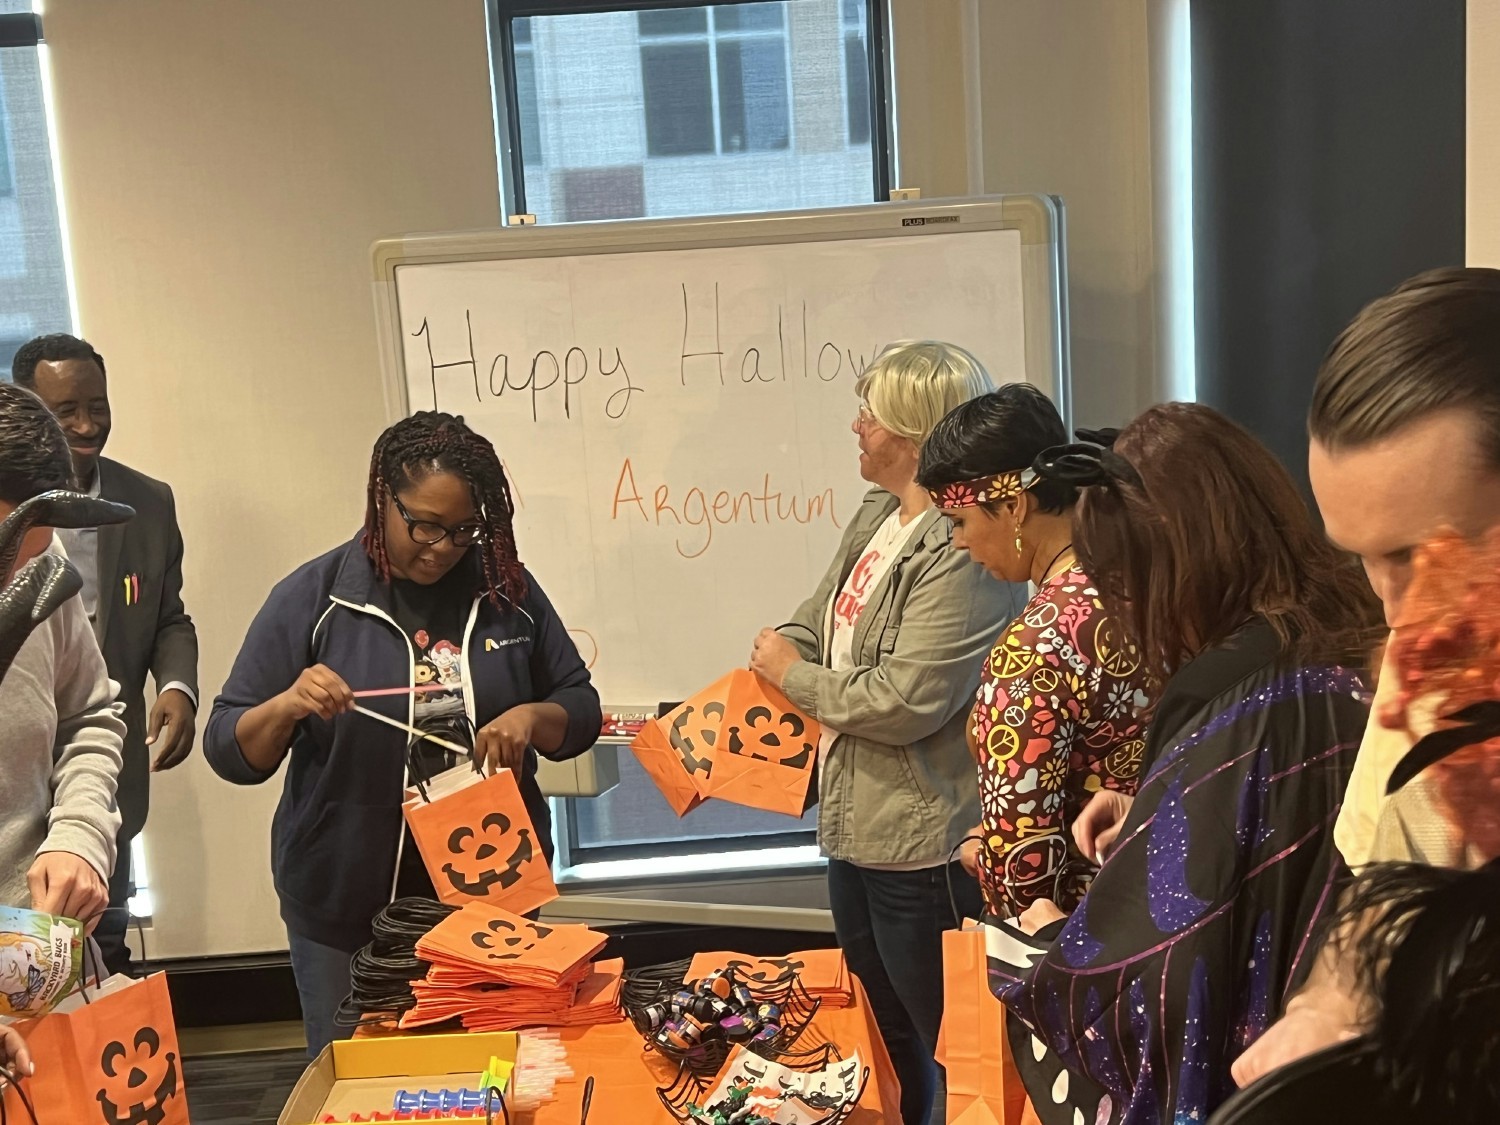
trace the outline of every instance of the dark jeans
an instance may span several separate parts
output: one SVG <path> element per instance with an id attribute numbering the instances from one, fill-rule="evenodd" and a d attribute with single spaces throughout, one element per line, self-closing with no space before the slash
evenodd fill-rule
<path id="1" fill-rule="evenodd" d="M 108 909 L 101 917 L 93 935 L 101 952 L 107 973 L 111 975 L 130 972 L 130 952 L 125 942 L 130 920 L 128 903 L 135 891 L 132 867 L 132 838 L 120 837 L 117 841 L 117 858 L 115 867 L 108 882 Z"/>
<path id="2" fill-rule="evenodd" d="M 353 1029 L 335 1025 L 334 1018 L 340 1003 L 350 994 L 350 967 L 353 955 L 288 931 L 290 957 L 302 1010 L 308 1057 L 315 1058 L 333 1039 L 350 1039 Z"/>
<path id="3" fill-rule="evenodd" d="M 288 930 L 290 957 L 300 1001 L 309 1058 L 315 1058 L 332 1040 L 351 1038 L 353 1029 L 335 1025 L 335 1017 L 338 1007 L 351 993 L 350 968 L 353 954 L 317 942 Z M 406 830 L 399 861 L 396 898 L 417 897 L 436 900 L 435 892 L 410 831 Z"/>
<path id="4" fill-rule="evenodd" d="M 830 900 L 836 933 L 851 970 L 862 982 L 902 1087 L 901 1118 L 905 1125 L 926 1125 L 940 1079 L 934 1058 L 943 1009 L 942 932 L 955 927 L 944 866 L 913 872 L 876 871 L 831 858 L 828 863 Z M 978 918 L 982 902 L 977 882 L 955 863 L 950 874 L 960 913 Z"/>

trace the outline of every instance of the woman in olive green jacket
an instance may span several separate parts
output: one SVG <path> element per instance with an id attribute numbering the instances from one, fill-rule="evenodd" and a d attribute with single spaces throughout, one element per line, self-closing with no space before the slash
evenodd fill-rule
<path id="1" fill-rule="evenodd" d="M 819 840 L 828 862 L 830 900 L 839 942 L 867 993 L 902 1083 L 902 1121 L 910 1125 L 926 1123 L 938 1084 L 934 1053 L 943 1009 L 941 932 L 955 925 L 947 888 L 951 877 L 961 911 L 977 916 L 981 905 L 976 882 L 949 857 L 979 816 L 979 794 L 964 729 L 984 654 L 1026 601 L 1025 589 L 997 582 L 951 545 L 949 526 L 914 480 L 921 443 L 949 410 L 994 388 L 975 357 L 949 344 L 922 342 L 891 345 L 878 356 L 855 385 L 861 401 L 853 428 L 859 439 L 861 475 L 875 487 L 866 496 L 817 590 L 779 630 L 766 629 L 756 638 L 751 667 L 819 721 L 825 731 L 819 759 Z"/>

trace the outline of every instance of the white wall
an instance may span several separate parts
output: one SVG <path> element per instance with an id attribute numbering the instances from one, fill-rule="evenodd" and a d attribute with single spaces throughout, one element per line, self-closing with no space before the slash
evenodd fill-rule
<path id="1" fill-rule="evenodd" d="M 178 0 L 50 0 L 44 17 L 55 82 L 61 169 L 83 329 L 109 360 L 116 428 L 111 453 L 175 486 L 186 545 L 186 598 L 202 637 L 201 679 L 206 703 L 216 693 L 253 613 L 276 580 L 358 527 L 370 444 L 385 422 L 370 285 L 369 245 L 383 234 L 494 225 L 499 209 L 483 5 L 477 0 L 260 0 L 230 3 Z M 156 779 L 147 838 L 157 917 L 150 953 L 169 956 L 285 948 L 269 876 L 268 822 L 278 790 L 230 788 L 196 754 L 185 767 Z"/>
<path id="2" fill-rule="evenodd" d="M 1500 266 L 1500 5 L 1493 0 L 1469 0 L 1467 7 L 1467 33 L 1466 260 L 1470 265 Z"/>
<path id="3" fill-rule="evenodd" d="M 1066 209 L 1075 414 L 1080 425 L 1122 424 L 1144 407 L 1167 396 L 1170 375 L 1158 359 L 1158 336 L 1177 327 L 1160 304 L 1160 288 L 1181 275 L 1169 271 L 1170 240 L 1158 246 L 1158 230 L 1178 214 L 1176 199 L 1154 197 L 1153 186 L 1175 75 L 1151 64 L 1171 44 L 1169 10 L 1181 0 L 928 0 L 892 0 L 901 185 L 922 187 L 925 196 L 965 194 L 976 162 L 987 193 L 1038 192 L 1061 195 Z M 979 104 L 965 95 L 965 60 L 978 60 Z M 978 51 L 965 39 L 977 22 Z"/>
<path id="4" fill-rule="evenodd" d="M 275 580 L 358 526 L 369 445 L 384 422 L 367 259 L 369 243 L 388 234 L 494 226 L 500 214 L 482 0 L 219 0 L 49 0 L 45 22 L 55 81 L 61 168 L 84 331 L 109 358 L 116 423 L 112 453 L 175 486 L 187 548 L 186 596 L 203 638 L 202 683 L 206 700 L 217 691 L 252 615 Z M 902 180 L 931 196 L 965 194 L 976 176 L 986 190 L 1061 193 L 1068 207 L 1075 391 L 1080 423 L 1118 422 L 1158 396 L 1151 137 L 1152 80 L 1146 0 L 893 0 Z M 198 757 L 157 781 L 147 838 L 157 917 L 149 953 L 164 957 L 285 948 L 269 877 L 268 823 L 276 786 L 240 790 L 217 780 Z M 982 40 L 965 51 L 965 16 Z"/>
<path id="5" fill-rule="evenodd" d="M 1005 0 L 982 5 L 985 187 L 990 192 L 1045 191 L 1062 195 L 1066 206 L 1075 414 L 1084 425 L 1122 424 L 1156 397 L 1154 255 L 1152 236 L 1152 172 L 1146 4 L 1141 0 Z"/>

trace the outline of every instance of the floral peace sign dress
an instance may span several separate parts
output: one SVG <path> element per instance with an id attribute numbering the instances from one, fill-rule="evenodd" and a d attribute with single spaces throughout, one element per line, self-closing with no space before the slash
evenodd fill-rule
<path id="1" fill-rule="evenodd" d="M 1092 857 L 1079 857 L 1071 842 L 1071 823 L 1095 791 L 1106 788 L 1133 794 L 1143 758 L 1145 725 L 1160 690 L 1118 621 L 1106 614 L 1090 579 L 1076 566 L 1047 581 L 996 643 L 986 661 L 971 718 L 969 742 L 978 762 L 983 811 L 981 881 L 988 912 L 1003 917 L 1018 914 L 1038 898 L 1054 899 L 1065 912 L 1074 907 L 1092 879 Z"/>

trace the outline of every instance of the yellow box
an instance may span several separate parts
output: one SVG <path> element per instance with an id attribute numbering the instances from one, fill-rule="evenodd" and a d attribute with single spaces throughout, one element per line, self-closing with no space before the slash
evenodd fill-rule
<path id="1" fill-rule="evenodd" d="M 368 1117 L 372 1111 L 390 1112 L 398 1089 L 475 1088 L 494 1057 L 514 1065 L 519 1037 L 515 1032 L 407 1036 L 339 1041 L 330 1044 L 304 1071 L 278 1119 L 278 1125 L 319 1125 L 331 1113 L 344 1120 L 356 1112 Z M 473 1118 L 432 1119 L 457 1125 L 473 1125 Z"/>

